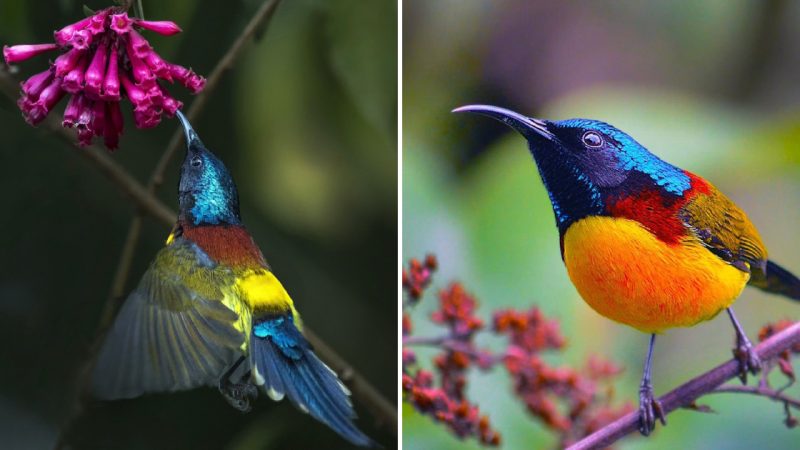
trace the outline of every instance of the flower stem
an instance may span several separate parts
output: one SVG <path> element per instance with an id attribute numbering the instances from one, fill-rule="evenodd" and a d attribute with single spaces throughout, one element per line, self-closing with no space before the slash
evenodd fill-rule
<path id="1" fill-rule="evenodd" d="M 145 20 L 145 18 L 142 4 L 142 0 L 136 0 L 135 2 L 134 9 L 135 15 L 140 19 Z"/>

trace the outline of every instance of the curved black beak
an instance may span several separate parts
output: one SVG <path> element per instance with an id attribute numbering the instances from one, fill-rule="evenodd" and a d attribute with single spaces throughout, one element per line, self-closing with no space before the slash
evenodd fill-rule
<path id="1" fill-rule="evenodd" d="M 467 105 L 452 110 L 453 113 L 469 112 L 481 114 L 495 119 L 514 129 L 527 138 L 534 136 L 541 137 L 551 141 L 556 139 L 555 135 L 547 128 L 548 121 L 538 119 L 530 118 L 518 113 L 504 108 L 488 105 Z"/>
<path id="2" fill-rule="evenodd" d="M 190 150 L 196 146 L 202 146 L 202 142 L 200 141 L 199 137 L 188 120 L 180 110 L 175 113 L 182 124 L 185 135 L 187 149 Z"/>

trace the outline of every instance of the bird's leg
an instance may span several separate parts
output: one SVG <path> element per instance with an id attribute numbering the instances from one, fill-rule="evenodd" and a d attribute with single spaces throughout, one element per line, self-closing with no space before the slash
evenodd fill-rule
<path id="1" fill-rule="evenodd" d="M 654 430 L 656 423 L 656 419 L 660 420 L 662 425 L 666 425 L 666 421 L 663 408 L 660 402 L 655 398 L 651 381 L 651 375 L 652 359 L 656 334 L 652 334 L 650 338 L 649 347 L 644 369 L 643 375 L 640 386 L 639 426 L 639 430 L 642 435 L 647 436 Z"/>
<path id="2" fill-rule="evenodd" d="M 737 319 L 731 307 L 728 307 L 727 312 L 731 320 L 736 332 L 736 337 L 737 341 L 736 346 L 733 350 L 733 354 L 735 358 L 739 363 L 739 377 L 743 384 L 747 384 L 747 375 L 748 371 L 755 375 L 761 370 L 761 363 L 760 359 L 756 353 L 751 342 L 746 335 L 741 325 Z"/>
<path id="3" fill-rule="evenodd" d="M 249 382 L 249 371 L 242 377 L 239 382 L 233 383 L 229 379 L 246 359 L 242 356 L 227 370 L 220 379 L 218 387 L 220 392 L 229 403 L 233 407 L 243 412 L 247 412 L 251 409 L 250 402 L 250 398 L 255 399 L 257 396 L 257 388 Z"/>
<path id="4" fill-rule="evenodd" d="M 241 388 L 246 396 L 253 399 L 257 398 L 258 394 L 258 387 L 250 382 L 251 376 L 251 371 L 249 370 L 243 374 L 238 384 Z"/>

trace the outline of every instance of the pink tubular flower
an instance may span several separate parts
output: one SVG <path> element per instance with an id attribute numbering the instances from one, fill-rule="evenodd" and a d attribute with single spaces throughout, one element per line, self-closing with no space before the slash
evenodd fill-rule
<path id="1" fill-rule="evenodd" d="M 3 48 L 3 52 L 4 58 L 8 64 L 21 62 L 45 52 L 57 49 L 59 45 L 51 43 L 51 44 L 20 45 L 12 46 L 13 47 L 5 46 Z"/>
<path id="2" fill-rule="evenodd" d="M 106 70 L 106 62 L 108 55 L 108 50 L 106 44 L 100 44 L 97 49 L 85 73 L 85 91 L 87 95 L 94 100 L 100 99 Z"/>
<path id="3" fill-rule="evenodd" d="M 135 20 L 135 24 L 140 27 L 157 33 L 166 36 L 170 36 L 178 33 L 182 31 L 174 22 L 168 21 L 155 21 Z"/>
<path id="4" fill-rule="evenodd" d="M 67 128 L 75 128 L 79 145 L 89 145 L 94 137 L 102 137 L 107 148 L 116 149 L 123 130 L 123 118 L 119 102 L 126 97 L 133 105 L 133 117 L 137 128 L 151 128 L 160 123 L 162 114 L 173 117 L 183 104 L 170 95 L 163 83 L 177 81 L 194 94 L 202 90 L 206 80 L 188 68 L 165 61 L 137 30 L 146 30 L 167 36 L 174 35 L 182 30 L 172 21 L 149 21 L 131 17 L 122 8 L 112 7 L 97 12 L 91 16 L 64 27 L 54 33 L 55 43 L 7 46 L 3 46 L 3 55 L 7 64 L 15 64 L 49 51 L 61 49 L 63 53 L 55 58 L 48 69 L 30 77 L 21 84 L 21 96 L 17 103 L 26 121 L 33 126 L 39 124 L 66 94 L 71 94 L 63 115 L 62 125 Z"/>

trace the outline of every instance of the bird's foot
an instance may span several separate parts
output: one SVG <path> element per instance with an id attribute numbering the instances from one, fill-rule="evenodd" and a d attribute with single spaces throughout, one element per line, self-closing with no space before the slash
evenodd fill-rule
<path id="1" fill-rule="evenodd" d="M 754 375 L 758 374 L 761 369 L 761 363 L 760 359 L 756 353 L 752 344 L 745 336 L 743 340 L 742 338 L 737 338 L 737 347 L 732 350 L 734 357 L 739 362 L 739 378 L 743 384 L 747 384 L 747 376 L 748 372 Z"/>
<path id="2" fill-rule="evenodd" d="M 666 422 L 664 411 L 661 402 L 655 398 L 652 385 L 648 384 L 640 387 L 639 423 L 639 432 L 645 436 L 649 436 L 655 427 L 657 418 L 665 426 Z"/>
<path id="3" fill-rule="evenodd" d="M 242 412 L 249 412 L 251 409 L 250 401 L 256 399 L 258 395 L 257 387 L 249 383 L 245 382 L 239 383 L 221 382 L 219 386 L 220 393 L 222 394 L 231 406 Z"/>

